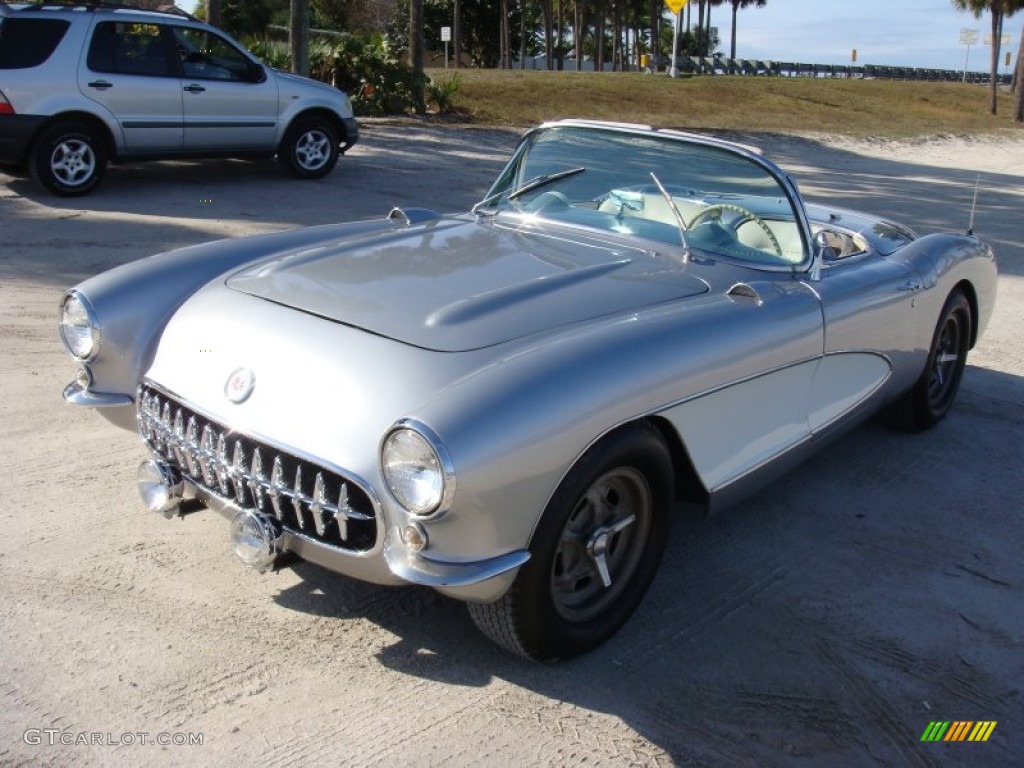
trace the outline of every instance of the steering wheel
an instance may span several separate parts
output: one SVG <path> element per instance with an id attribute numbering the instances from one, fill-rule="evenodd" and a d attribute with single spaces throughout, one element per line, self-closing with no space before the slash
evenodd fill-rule
<path id="1" fill-rule="evenodd" d="M 698 213 L 687 225 L 687 229 L 691 229 L 700 224 L 706 219 L 713 217 L 720 218 L 720 214 L 724 211 L 730 211 L 740 214 L 741 218 L 732 229 L 736 229 L 747 221 L 751 221 L 758 225 L 767 236 L 776 253 L 781 259 L 786 257 L 775 235 L 762 218 L 751 211 L 738 205 L 727 203 L 709 205 Z"/>

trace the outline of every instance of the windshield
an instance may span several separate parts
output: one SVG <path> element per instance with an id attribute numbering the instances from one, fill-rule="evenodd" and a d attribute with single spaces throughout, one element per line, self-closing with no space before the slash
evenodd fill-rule
<path id="1" fill-rule="evenodd" d="M 528 138 L 480 205 L 481 211 L 510 211 L 679 245 L 683 240 L 688 248 L 754 263 L 791 266 L 803 262 L 807 253 L 793 203 L 779 180 L 762 164 L 733 150 L 666 135 L 636 133 L 583 126 L 556 126 L 538 130 Z"/>

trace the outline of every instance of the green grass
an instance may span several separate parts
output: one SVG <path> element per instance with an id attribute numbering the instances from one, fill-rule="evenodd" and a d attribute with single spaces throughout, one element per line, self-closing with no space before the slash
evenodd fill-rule
<path id="1" fill-rule="evenodd" d="M 666 128 L 752 132 L 825 133 L 896 138 L 940 134 L 971 135 L 1013 130 L 1012 97 L 1007 90 L 999 93 L 999 116 L 989 115 L 987 86 L 961 84 L 870 80 L 709 76 L 672 79 L 662 74 L 473 70 L 461 69 L 454 104 L 475 123 L 525 126 L 551 119 L 571 117 L 636 122 Z M 443 80 L 455 71 L 433 70 L 429 74 Z"/>

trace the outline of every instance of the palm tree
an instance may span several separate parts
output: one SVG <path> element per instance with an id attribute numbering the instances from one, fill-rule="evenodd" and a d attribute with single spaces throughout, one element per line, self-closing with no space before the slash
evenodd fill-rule
<path id="1" fill-rule="evenodd" d="M 762 8 L 766 6 L 768 0 L 728 0 L 731 6 L 732 11 L 731 24 L 731 40 L 730 59 L 736 59 L 737 11 L 752 6 L 758 8 Z"/>
<path id="2" fill-rule="evenodd" d="M 1024 27 L 1022 27 L 1021 36 L 1018 42 L 1018 54 L 1015 68 L 1014 79 L 1014 120 L 1018 123 L 1024 123 L 1024 81 L 1024 48 Z"/>
<path id="3" fill-rule="evenodd" d="M 972 12 L 977 19 L 987 10 L 991 16 L 992 53 L 991 60 L 990 98 L 990 111 L 993 115 L 997 114 L 997 90 L 999 59 L 1003 19 L 1024 7 L 1024 0 L 951 0 L 956 8 Z"/>

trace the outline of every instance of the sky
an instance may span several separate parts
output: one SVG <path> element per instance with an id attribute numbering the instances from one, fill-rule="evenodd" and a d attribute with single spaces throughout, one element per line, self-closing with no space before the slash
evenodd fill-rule
<path id="1" fill-rule="evenodd" d="M 951 0 L 768 0 L 766 7 L 745 9 L 738 13 L 737 57 L 824 64 L 848 64 L 854 47 L 858 52 L 858 63 L 945 69 L 963 69 L 966 58 L 969 70 L 988 72 L 990 49 L 982 43 L 990 30 L 990 19 L 987 14 L 976 20 L 972 14 L 955 10 Z M 713 9 L 712 26 L 718 26 L 722 52 L 729 53 L 731 14 L 727 7 Z M 1011 36 L 1008 49 L 1016 56 L 1024 17 L 1024 11 L 1007 20 L 1002 34 Z M 960 32 L 965 27 L 979 32 L 979 44 L 967 48 L 959 44 Z M 182 8 L 191 9 L 196 4 L 191 0 L 179 0 Z M 1008 71 L 1002 64 L 1004 57 L 1000 57 L 1000 71 Z M 696 8 L 692 20 L 696 24 Z"/>
<path id="2" fill-rule="evenodd" d="M 991 28 L 991 19 L 987 14 L 976 20 L 972 13 L 957 11 L 950 0 L 767 0 L 766 7 L 741 10 L 738 15 L 737 57 L 826 64 L 849 64 L 852 49 L 857 48 L 858 63 L 962 70 L 967 55 L 969 70 L 989 71 L 991 50 L 983 43 Z M 718 27 L 723 51 L 729 53 L 731 12 L 725 7 L 713 10 L 712 25 Z M 1016 54 L 1024 13 L 1019 13 L 1004 23 L 1003 36 L 1010 35 L 1010 45 L 1001 49 Z M 979 43 L 968 48 L 959 44 L 960 32 L 965 27 L 979 32 Z M 1000 71 L 1004 71 L 1000 54 Z"/>

